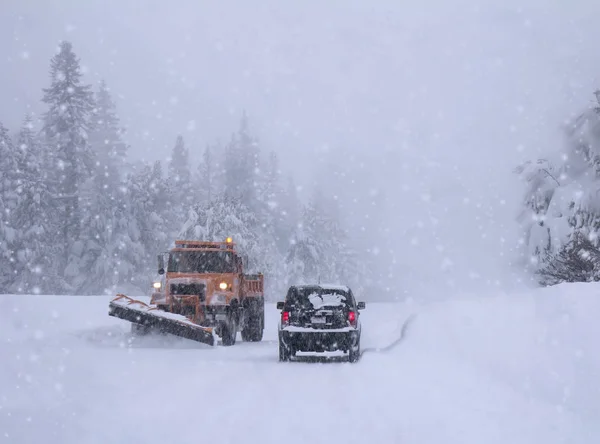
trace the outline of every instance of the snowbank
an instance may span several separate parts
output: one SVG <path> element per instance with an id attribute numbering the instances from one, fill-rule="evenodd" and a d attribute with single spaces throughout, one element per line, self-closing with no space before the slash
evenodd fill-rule
<path id="1" fill-rule="evenodd" d="M 519 294 L 464 298 L 451 303 L 431 305 L 426 312 L 421 313 L 411 332 L 414 341 L 409 342 L 471 365 L 528 399 L 543 402 L 561 411 L 572 413 L 596 423 L 600 417 L 600 386 L 596 383 L 600 375 L 600 355 L 597 350 L 600 336 L 600 284 L 564 284 Z"/>

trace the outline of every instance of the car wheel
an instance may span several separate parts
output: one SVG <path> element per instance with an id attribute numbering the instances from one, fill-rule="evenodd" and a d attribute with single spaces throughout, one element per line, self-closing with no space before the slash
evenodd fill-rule
<path id="1" fill-rule="evenodd" d="M 357 362 L 360 358 L 360 339 L 359 339 L 355 347 L 354 346 L 350 346 L 348 354 L 349 362 L 353 363 Z"/>
<path id="2" fill-rule="evenodd" d="M 282 362 L 286 362 L 290 360 L 290 352 L 286 346 L 285 346 L 281 340 L 279 342 L 279 361 Z"/>

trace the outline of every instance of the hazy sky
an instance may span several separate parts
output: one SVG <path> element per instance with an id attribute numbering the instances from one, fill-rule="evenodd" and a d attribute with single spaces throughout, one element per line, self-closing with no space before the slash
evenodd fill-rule
<path id="1" fill-rule="evenodd" d="M 600 2 L 592 0 L 508 0 L 504 1 L 430 0 L 249 1 L 17 0 L 3 0 L 0 9 L 0 77 L 0 120 L 16 129 L 28 107 L 41 112 L 41 88 L 48 85 L 48 63 L 60 39 L 70 39 L 87 70 L 89 82 L 104 77 L 118 98 L 119 113 L 128 126 L 132 153 L 152 160 L 166 156 L 178 132 L 184 133 L 189 145 L 201 150 L 206 142 L 228 138 L 244 107 L 265 148 L 278 150 L 286 168 L 299 167 L 297 177 L 303 182 L 301 169 L 328 151 L 334 162 L 347 163 L 353 153 L 363 158 L 367 165 L 355 174 L 366 187 L 382 189 L 396 198 L 373 215 L 392 230 L 386 245 L 393 245 L 400 263 L 395 274 L 396 286 L 416 288 L 418 280 L 444 282 L 449 275 L 467 283 L 475 273 L 491 278 L 505 276 L 499 271 L 509 259 L 498 254 L 500 248 L 508 249 L 520 234 L 513 218 L 519 191 L 510 170 L 520 161 L 559 146 L 558 124 L 590 101 L 600 73 L 598 50 Z"/>

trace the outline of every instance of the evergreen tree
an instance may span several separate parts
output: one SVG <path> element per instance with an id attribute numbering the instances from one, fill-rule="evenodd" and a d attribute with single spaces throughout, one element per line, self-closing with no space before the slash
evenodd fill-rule
<path id="1" fill-rule="evenodd" d="M 242 190 L 243 202 L 252 209 L 256 210 L 255 206 L 257 198 L 257 188 L 259 187 L 261 170 L 260 169 L 260 150 L 257 139 L 250 134 L 248 120 L 245 110 L 240 123 L 240 128 L 238 132 L 238 149 L 241 162 L 241 175 L 239 178 L 239 183 Z"/>
<path id="2" fill-rule="evenodd" d="M 335 276 L 333 265 L 330 261 L 330 253 L 327 249 L 327 243 L 323 242 L 323 228 L 325 224 L 321 214 L 317 212 L 316 208 L 313 202 L 309 202 L 303 209 L 301 222 L 295 233 L 286 257 L 286 265 L 288 277 L 288 285 L 303 282 L 309 283 L 322 282 L 326 282 L 330 283 L 334 281 Z"/>
<path id="3" fill-rule="evenodd" d="M 259 208 L 259 214 L 263 214 L 262 223 L 266 226 L 270 226 L 275 243 L 275 248 L 284 253 L 288 245 L 285 241 L 287 235 L 286 231 L 284 214 L 282 214 L 282 202 L 283 194 L 281 186 L 281 173 L 279 169 L 279 162 L 275 151 L 269 154 L 267 165 L 264 171 L 264 176 L 257 190 L 257 205 Z"/>
<path id="4" fill-rule="evenodd" d="M 288 251 L 286 258 L 286 265 L 289 282 L 296 281 L 337 283 L 351 286 L 358 292 L 362 287 L 367 276 L 365 268 L 360 266 L 356 254 L 349 244 L 349 238 L 337 218 L 338 211 L 333 209 L 336 205 L 330 200 L 316 192 L 310 202 L 304 207 L 300 226 L 296 231 L 293 242 Z"/>
<path id="5" fill-rule="evenodd" d="M 120 186 L 125 178 L 128 146 L 123 140 L 125 131 L 120 125 L 120 120 L 117 115 L 116 106 L 105 82 L 101 80 L 95 101 L 96 107 L 93 114 L 93 127 L 89 139 L 90 145 L 96 155 L 96 181 L 100 188 L 109 188 L 113 185 Z"/>
<path id="6" fill-rule="evenodd" d="M 50 108 L 44 115 L 44 132 L 48 148 L 54 161 L 53 191 L 55 195 L 54 205 L 59 214 L 60 226 L 60 235 L 56 240 L 61 246 L 62 252 L 56 259 L 64 270 L 71 257 L 80 256 L 80 252 L 71 249 L 73 242 L 79 238 L 82 218 L 82 211 L 79 200 L 81 187 L 93 171 L 94 159 L 88 141 L 91 114 L 94 108 L 92 93 L 89 85 L 82 84 L 80 64 L 69 42 L 62 42 L 58 52 L 51 60 L 50 68 L 51 86 L 43 90 L 44 94 L 43 101 Z M 77 264 L 73 264 L 68 273 L 72 278 L 78 269 Z"/>
<path id="7" fill-rule="evenodd" d="M 212 241 L 223 241 L 228 237 L 232 237 L 238 249 L 248 256 L 248 272 L 265 272 L 267 258 L 264 252 L 257 226 L 257 216 L 237 198 L 226 196 L 221 196 L 208 203 L 196 204 L 190 212 L 190 216 L 180 231 L 179 237 L 186 239 Z"/>
<path id="8" fill-rule="evenodd" d="M 326 254 L 325 248 L 318 240 L 311 236 L 311 232 L 298 228 L 290 244 L 285 260 L 287 280 L 287 286 L 305 284 L 310 284 L 320 282 L 323 277 L 323 270 L 325 269 L 324 258 Z"/>
<path id="9" fill-rule="evenodd" d="M 600 187 L 600 104 L 596 104 L 577 117 L 566 129 L 566 150 L 562 159 L 554 164 L 545 159 L 541 159 L 536 162 L 527 162 L 515 170 L 525 179 L 527 188 L 520 217 L 525 232 L 524 243 L 527 249 L 525 253 L 532 270 L 539 276 L 542 284 L 558 283 L 562 280 L 579 279 L 587 280 L 596 273 L 595 267 L 590 265 L 580 273 L 573 273 L 573 264 L 581 264 L 589 260 L 578 256 L 577 249 L 584 247 L 589 250 L 598 248 L 598 231 L 600 227 L 600 202 L 597 197 Z M 593 251 L 588 257 L 595 257 Z"/>
<path id="10" fill-rule="evenodd" d="M 189 150 L 186 149 L 183 137 L 179 135 L 176 140 L 170 159 L 168 174 L 169 185 L 173 191 L 178 208 L 189 208 L 193 203 L 196 198 L 192 189 L 189 154 Z M 178 222 L 185 220 L 186 215 L 178 211 L 175 217 Z"/>
<path id="11" fill-rule="evenodd" d="M 536 272 L 540 277 L 540 283 L 543 285 L 554 285 L 563 282 L 596 282 L 600 281 L 600 251 L 597 245 L 582 233 L 575 232 L 571 238 L 564 245 L 550 260 L 544 262 L 542 266 Z"/>
<path id="12" fill-rule="evenodd" d="M 170 212 L 169 201 L 169 188 L 163 175 L 161 163 L 157 161 L 152 165 L 144 164 L 141 168 L 128 176 L 127 187 L 130 193 L 128 211 L 128 218 L 122 224 L 126 226 L 128 235 L 121 251 L 120 260 L 133 264 L 135 272 L 128 281 L 138 288 L 149 288 L 153 276 L 156 272 L 156 256 L 170 246 L 175 236 L 174 229 L 168 220 Z"/>
<path id="13" fill-rule="evenodd" d="M 18 182 L 18 154 L 14 146 L 6 128 L 0 122 L 0 266 L 4 271 L 1 276 L 0 283 L 0 288 L 8 288 L 16 277 L 14 265 L 14 245 L 18 237 L 18 232 L 12 222 L 14 218 L 13 213 L 18 204 L 18 196 L 17 192 Z"/>
<path id="14" fill-rule="evenodd" d="M 600 91 L 595 91 L 596 102 L 592 104 L 571 122 L 566 126 L 565 131 L 567 138 L 568 157 L 565 161 L 565 172 L 570 176 L 574 177 L 591 175 L 595 178 L 600 178 Z"/>
<path id="15" fill-rule="evenodd" d="M 279 213 L 281 220 L 281 233 L 278 234 L 279 243 L 281 251 L 287 251 L 293 239 L 301 219 L 301 210 L 302 206 L 299 198 L 296 184 L 295 184 L 293 176 L 289 176 L 285 187 L 282 191 L 282 195 L 279 204 Z"/>
<path id="16" fill-rule="evenodd" d="M 238 153 L 237 138 L 233 133 L 230 140 L 225 147 L 223 153 L 223 166 L 222 173 L 224 194 L 230 198 L 240 198 L 243 193 L 239 184 L 239 178 L 242 173 L 241 166 L 240 157 Z"/>
<path id="17" fill-rule="evenodd" d="M 535 163 L 527 162 L 517 168 L 516 172 L 521 176 L 527 185 L 523 203 L 523 209 L 518 218 L 524 226 L 528 261 L 537 269 L 539 263 L 545 260 L 552 249 L 551 232 L 547 220 L 547 213 L 557 188 L 561 185 L 557 178 L 558 172 L 554 166 L 544 159 L 540 159 Z"/>
<path id="18" fill-rule="evenodd" d="M 199 200 L 205 202 L 210 202 L 215 196 L 217 192 L 217 168 L 220 166 L 215 162 L 214 149 L 209 145 L 207 145 L 204 151 L 201 162 L 198 167 L 198 182 Z"/>
<path id="19" fill-rule="evenodd" d="M 241 199 L 225 195 L 221 195 L 207 203 L 196 204 L 190 212 L 189 218 L 183 226 L 179 234 L 179 238 L 210 241 L 222 241 L 228 237 L 233 237 L 237 250 L 248 258 L 246 273 L 255 273 L 260 272 L 265 275 L 265 292 L 267 299 L 272 295 L 280 294 L 283 288 L 281 261 L 276 250 L 272 248 L 274 243 L 269 232 L 261 226 L 255 213 L 243 203 Z"/>
<path id="20" fill-rule="evenodd" d="M 239 129 L 237 134 L 233 134 L 230 142 L 225 149 L 224 176 L 225 174 L 225 192 L 228 196 L 241 199 L 242 203 L 252 210 L 258 213 L 257 197 L 260 180 L 260 151 L 257 140 L 250 135 L 247 116 L 244 112 L 241 120 Z"/>
<path id="21" fill-rule="evenodd" d="M 84 273 L 72 270 L 74 290 L 82 294 L 97 294 L 105 291 L 114 292 L 115 287 L 123 282 L 129 282 L 136 266 L 124 258 L 126 248 L 131 248 L 131 240 L 128 233 L 129 223 L 129 215 L 127 211 L 127 201 L 129 196 L 125 184 L 125 176 L 127 147 L 122 139 L 123 131 L 120 127 L 115 106 L 105 83 L 101 82 L 97 97 L 93 128 L 90 135 L 90 143 L 94 151 L 96 162 L 91 179 L 82 186 L 83 196 L 80 201 L 84 210 L 82 225 L 83 227 L 74 251 L 81 252 L 81 256 L 75 258 L 74 263 L 80 266 Z"/>
<path id="22" fill-rule="evenodd" d="M 56 244 L 53 239 L 58 229 L 56 212 L 46 177 L 47 173 L 41 146 L 33 132 L 33 124 L 31 116 L 27 115 L 18 137 L 17 144 L 19 151 L 19 202 L 13 214 L 13 224 L 21 229 L 18 239 L 15 243 L 16 269 L 19 278 L 13 283 L 12 291 L 20 293 L 51 293 L 65 286 L 54 261 L 57 254 Z"/>

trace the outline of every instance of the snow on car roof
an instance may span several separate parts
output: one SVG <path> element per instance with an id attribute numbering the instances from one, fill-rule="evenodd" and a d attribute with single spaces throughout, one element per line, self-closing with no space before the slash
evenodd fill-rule
<path id="1" fill-rule="evenodd" d="M 340 306 L 344 306 L 345 304 L 346 297 L 342 295 L 338 294 L 326 294 L 320 295 L 316 293 L 312 293 L 307 297 L 315 309 L 326 307 Z"/>
<path id="2" fill-rule="evenodd" d="M 293 285 L 298 288 L 320 288 L 324 290 L 335 290 L 348 291 L 350 290 L 348 286 L 343 285 L 339 284 L 327 284 L 307 283 L 303 283 L 301 284 Z"/>
<path id="3" fill-rule="evenodd" d="M 348 292 L 349 291 L 349 287 L 345 286 L 346 285 L 332 284 L 319 284 L 318 286 L 325 290 L 339 290 Z"/>

